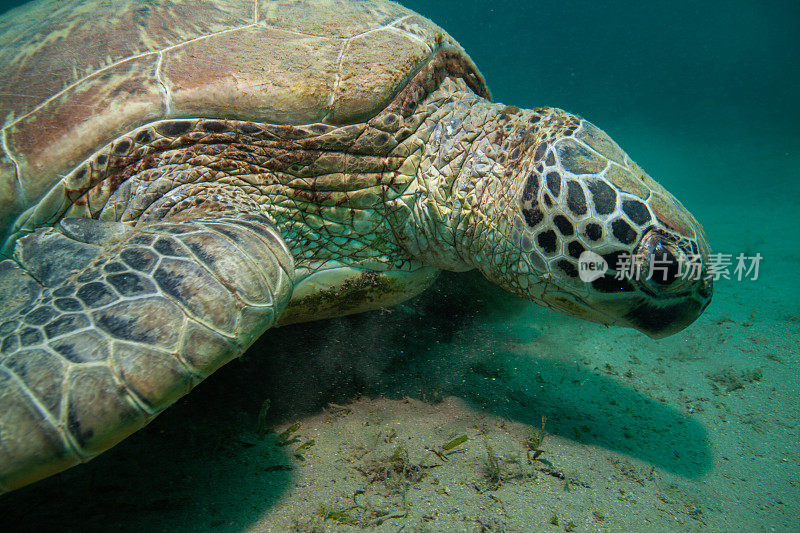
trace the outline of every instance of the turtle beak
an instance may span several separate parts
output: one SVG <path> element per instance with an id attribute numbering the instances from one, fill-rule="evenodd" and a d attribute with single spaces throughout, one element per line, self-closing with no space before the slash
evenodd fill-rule
<path id="1" fill-rule="evenodd" d="M 679 332 L 691 325 L 702 313 L 711 301 L 709 297 L 704 303 L 694 298 L 664 305 L 644 301 L 626 314 L 624 318 L 630 326 L 654 339 L 661 339 Z"/>

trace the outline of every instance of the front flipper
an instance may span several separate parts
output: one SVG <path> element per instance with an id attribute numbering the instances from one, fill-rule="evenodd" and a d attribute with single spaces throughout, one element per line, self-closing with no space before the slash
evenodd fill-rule
<path id="1" fill-rule="evenodd" d="M 92 458 L 138 429 L 215 370 L 240 354 L 262 333 L 274 324 L 291 296 L 294 262 L 276 228 L 263 216 L 241 215 L 185 222 L 157 222 L 132 229 L 122 224 L 84 219 L 65 219 L 55 228 L 40 230 L 17 241 L 14 260 L 0 261 L 0 492 L 12 490 Z"/>

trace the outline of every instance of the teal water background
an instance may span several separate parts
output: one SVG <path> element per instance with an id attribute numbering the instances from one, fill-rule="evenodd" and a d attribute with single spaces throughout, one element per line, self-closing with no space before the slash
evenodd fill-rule
<path id="1" fill-rule="evenodd" d="M 482 1 L 463 2 L 410 0 L 403 3 L 434 20 L 451 33 L 473 57 L 487 79 L 496 100 L 523 107 L 556 106 L 582 115 L 602 127 L 655 177 L 690 205 L 695 199 L 709 201 L 708 193 L 745 192 L 737 187 L 795 189 L 798 180 L 752 172 L 761 159 L 798 149 L 800 65 L 800 2 L 706 1 L 603 2 L 581 0 L 572 2 Z M 671 145 L 685 144 L 685 153 L 673 154 L 641 128 L 651 129 L 672 140 Z M 671 161 L 678 158 L 697 161 L 680 172 L 673 172 Z M 745 152 L 752 157 L 745 161 L 735 159 Z"/>

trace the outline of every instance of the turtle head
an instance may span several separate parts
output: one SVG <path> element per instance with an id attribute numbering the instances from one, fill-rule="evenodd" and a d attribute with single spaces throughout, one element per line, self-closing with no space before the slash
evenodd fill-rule
<path id="1" fill-rule="evenodd" d="M 537 126 L 508 136 L 518 140 L 505 146 L 499 159 L 505 166 L 504 186 L 510 198 L 497 215 L 494 226 L 504 233 L 504 244 L 495 248 L 509 250 L 502 262 L 488 256 L 474 264 L 490 278 L 512 292 L 550 308 L 599 323 L 632 327 L 657 339 L 683 330 L 701 314 L 712 298 L 712 283 L 707 277 L 709 246 L 699 222 L 668 192 L 642 170 L 609 136 L 592 124 L 559 109 L 536 109 L 523 122 Z"/>

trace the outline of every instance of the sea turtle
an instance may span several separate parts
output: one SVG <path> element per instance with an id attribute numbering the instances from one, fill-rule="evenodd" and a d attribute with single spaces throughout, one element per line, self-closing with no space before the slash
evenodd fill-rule
<path id="1" fill-rule="evenodd" d="M 492 102 L 485 81 L 465 51 L 440 27 L 398 4 L 385 0 L 37 0 L 0 16 L 0 116 L 3 120 L 0 156 L 0 218 L 4 257 L 0 268 L 0 492 L 12 490 L 91 458 L 131 434 L 274 326 L 392 306 L 426 289 L 441 270 L 478 270 L 507 291 L 547 307 L 603 324 L 631 326 L 657 338 L 679 331 L 695 320 L 711 300 L 712 286 L 705 273 L 709 247 L 700 225 L 672 195 L 643 171 L 605 133 L 586 120 L 556 108 L 521 109 Z M 583 276 L 581 256 L 601 265 L 599 276 Z M 681 276 L 680 265 L 693 266 L 699 276 Z M 660 276 L 621 276 L 628 273 L 658 272 Z"/>

